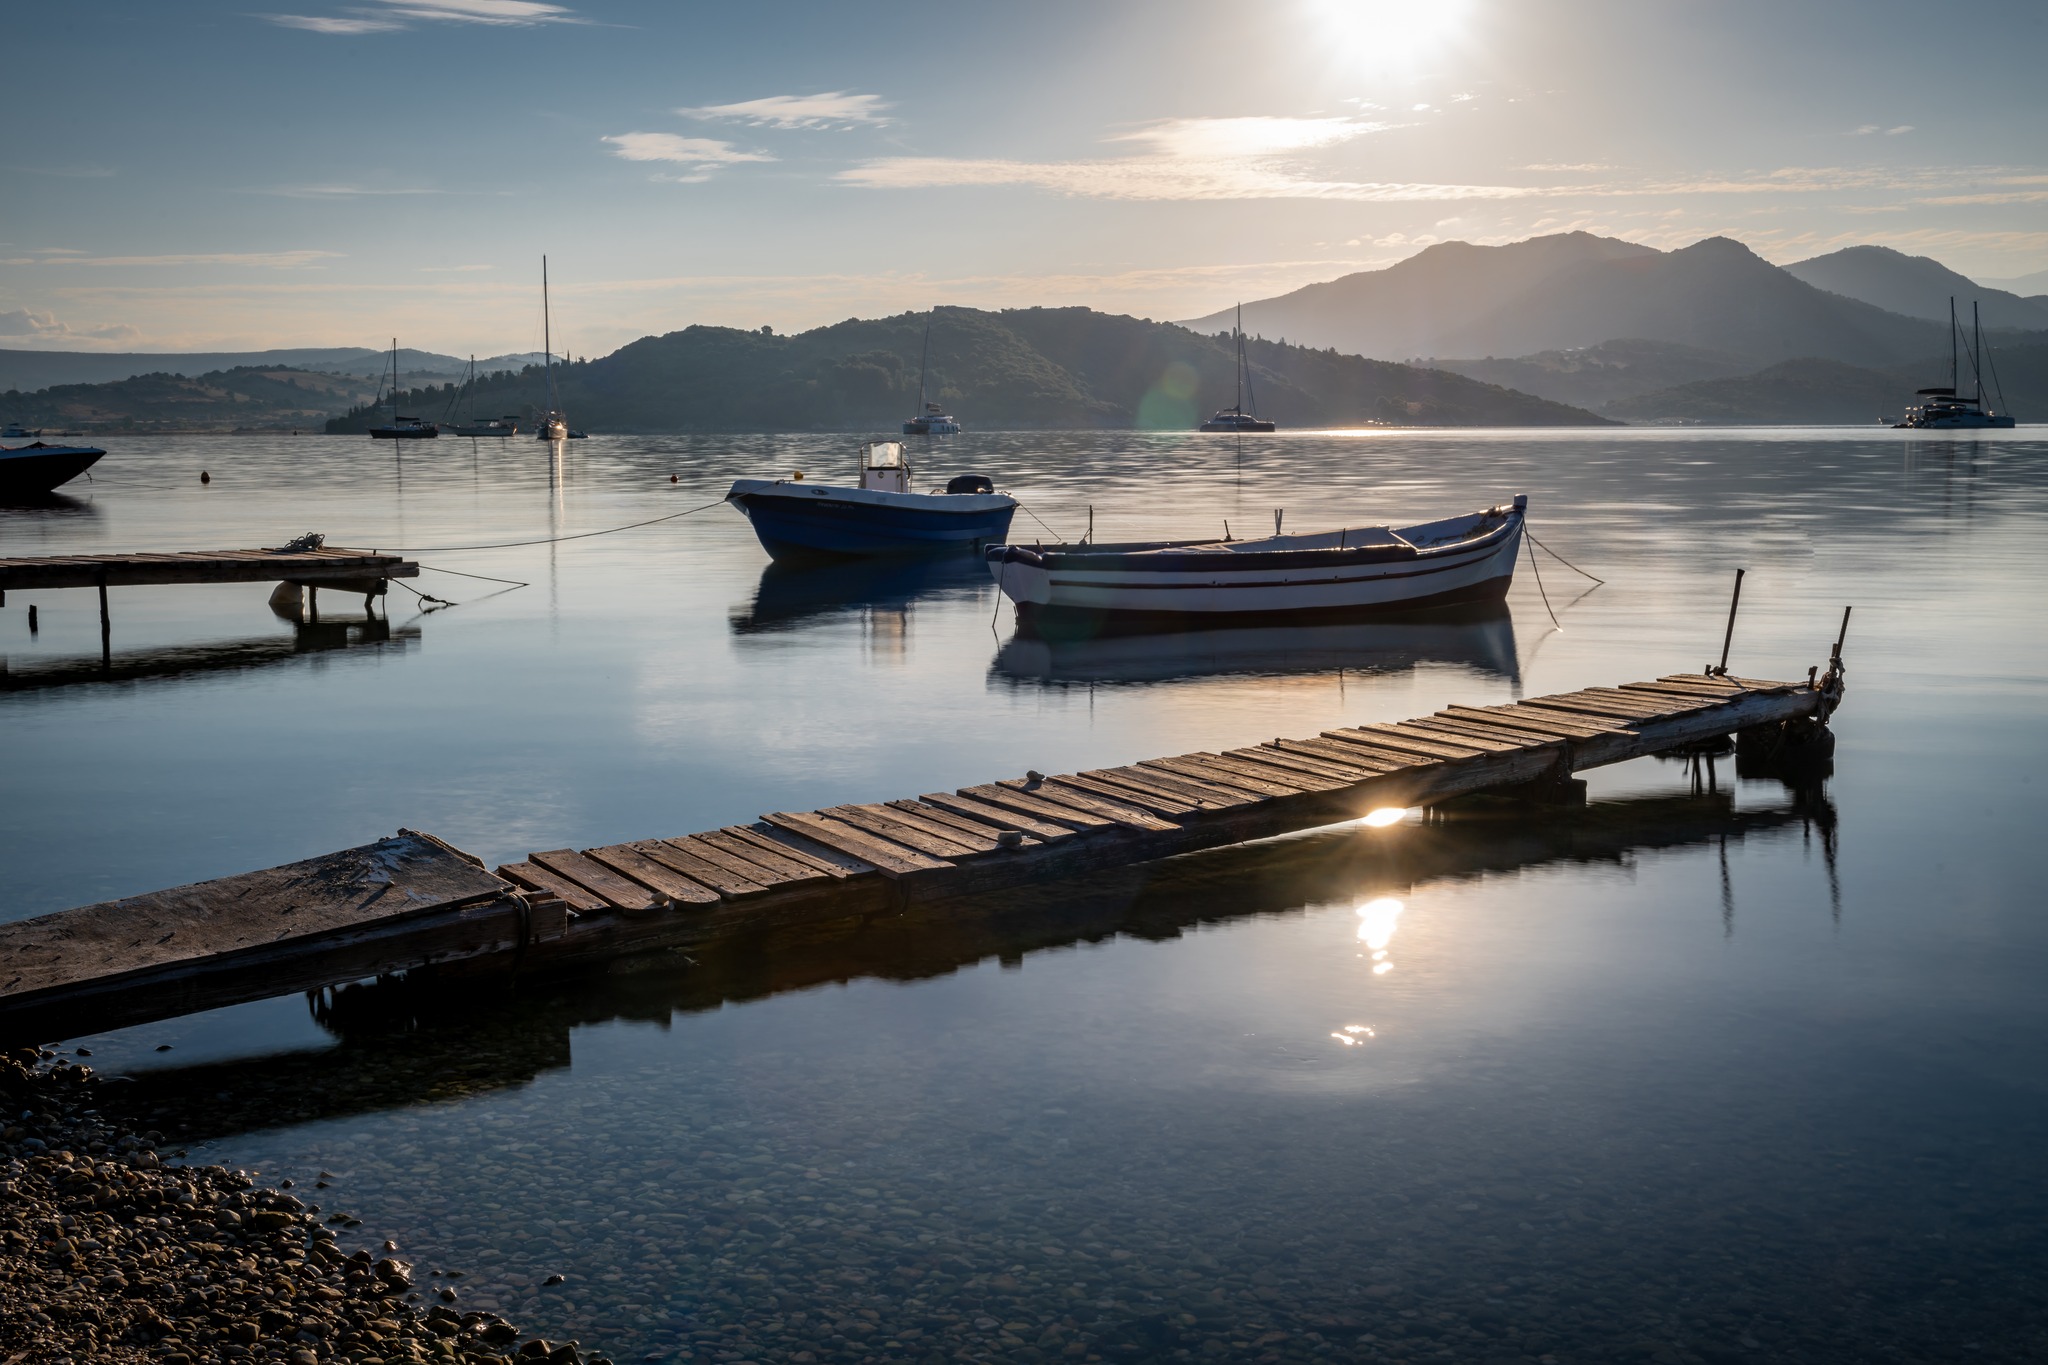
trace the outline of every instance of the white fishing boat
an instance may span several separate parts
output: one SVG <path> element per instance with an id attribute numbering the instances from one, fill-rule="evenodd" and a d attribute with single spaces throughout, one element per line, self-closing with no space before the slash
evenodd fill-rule
<path id="1" fill-rule="evenodd" d="M 1521 541 L 1528 498 L 1519 494 L 1511 502 L 1471 514 L 1405 527 L 1346 527 L 1333 531 L 1252 539 L 1050 546 L 997 545 L 983 556 L 1001 591 L 1016 602 L 1020 623 L 1074 618 L 1104 629 L 1358 618 L 1503 597 L 1509 589 Z"/>

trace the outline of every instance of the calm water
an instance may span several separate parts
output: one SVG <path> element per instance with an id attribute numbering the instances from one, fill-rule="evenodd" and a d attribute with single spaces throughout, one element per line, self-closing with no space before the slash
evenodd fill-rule
<path id="1" fill-rule="evenodd" d="M 1056 648 L 1020 640 L 974 566 L 770 574 L 742 518 L 724 508 L 612 536 L 490 551 L 423 551 L 425 563 L 528 585 L 424 574 L 439 611 L 394 588 L 387 624 L 329 593 L 318 630 L 279 620 L 255 585 L 114 592 L 112 679 L 101 678 L 91 593 L 11 594 L 0 616 L 0 919 L 255 868 L 421 827 L 497 862 L 537 849 L 687 832 L 778 809 L 925 792 L 1037 768 L 1070 769 L 1691 669 L 1715 656 L 1732 569 L 1750 569 L 1732 663 L 1749 676 L 1802 677 L 1855 603 L 1836 775 L 1822 793 L 1649 760 L 1593 774 L 1594 804 L 1577 816 L 1504 811 L 1272 841 L 974 906 L 625 965 L 606 977 L 510 999 L 359 989 L 316 1011 L 296 998 L 80 1042 L 207 1142 L 192 1155 L 300 1180 L 432 1269 L 461 1269 L 460 1299 L 630 1360 L 2038 1360 L 2048 1355 L 2048 937 L 2038 888 L 2048 684 L 2048 433 L 1976 442 L 1796 432 L 1313 436 L 966 436 L 923 473 L 991 472 L 1057 532 L 1114 538 L 1317 526 L 1414 521 L 1530 492 L 1534 533 L 1608 584 L 1542 564 L 1557 631 L 1525 566 L 1503 615 L 1464 623 Z M 265 545 L 313 529 L 337 544 L 425 548 L 573 534 L 696 507 L 740 474 L 844 475 L 844 439 L 590 439 L 554 466 L 537 443 L 388 449 L 348 439 L 125 440 L 63 506 L 0 512 L 0 553 Z"/>

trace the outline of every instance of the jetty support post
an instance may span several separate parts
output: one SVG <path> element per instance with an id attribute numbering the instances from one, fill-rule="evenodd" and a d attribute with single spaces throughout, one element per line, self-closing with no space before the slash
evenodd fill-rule
<path id="1" fill-rule="evenodd" d="M 111 662 L 111 631 L 108 589 L 103 573 L 97 586 L 98 594 L 103 667 L 109 667 Z"/>
<path id="2" fill-rule="evenodd" d="M 1726 677 L 1728 670 L 1727 665 L 1738 608 L 1742 584 L 1747 570 L 1738 567 L 1736 573 L 1721 657 L 1718 665 L 1706 667 L 1703 671 L 1708 677 Z"/>

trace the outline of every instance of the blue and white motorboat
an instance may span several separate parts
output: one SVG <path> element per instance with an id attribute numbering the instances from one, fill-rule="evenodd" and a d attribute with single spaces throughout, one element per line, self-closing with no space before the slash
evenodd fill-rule
<path id="1" fill-rule="evenodd" d="M 942 488 L 920 493 L 912 491 L 912 473 L 900 441 L 872 441 L 863 445 L 858 487 L 806 482 L 799 471 L 788 479 L 735 481 L 725 498 L 748 518 L 764 547 L 773 558 L 907 554 L 976 549 L 1001 541 L 1007 534 L 1018 501 L 996 490 L 988 477 L 971 473 L 953 478 Z"/>

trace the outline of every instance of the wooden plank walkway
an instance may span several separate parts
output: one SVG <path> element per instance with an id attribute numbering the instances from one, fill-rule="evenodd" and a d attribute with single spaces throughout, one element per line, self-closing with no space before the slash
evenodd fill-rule
<path id="1" fill-rule="evenodd" d="M 1685 674 L 1486 707 L 1450 706 L 1432 716 L 1051 776 L 1036 773 L 924 796 L 768 814 L 750 825 L 587 848 L 538 851 L 489 875 L 429 836 L 409 834 L 323 859 L 0 926 L 0 1043 L 65 1036 L 432 963 L 471 968 L 572 966 L 648 947 L 688 945 L 737 932 L 876 913 L 1146 861 L 1486 791 L 1554 792 L 1574 772 L 1711 741 L 1741 731 L 1826 718 L 1830 696 L 1813 685 Z"/>
<path id="2" fill-rule="evenodd" d="M 0 593 L 10 590 L 277 581 L 328 585 L 416 577 L 420 566 L 395 555 L 336 548 L 322 548 L 308 551 L 244 550 L 88 554 L 64 556 L 0 558 Z"/>

